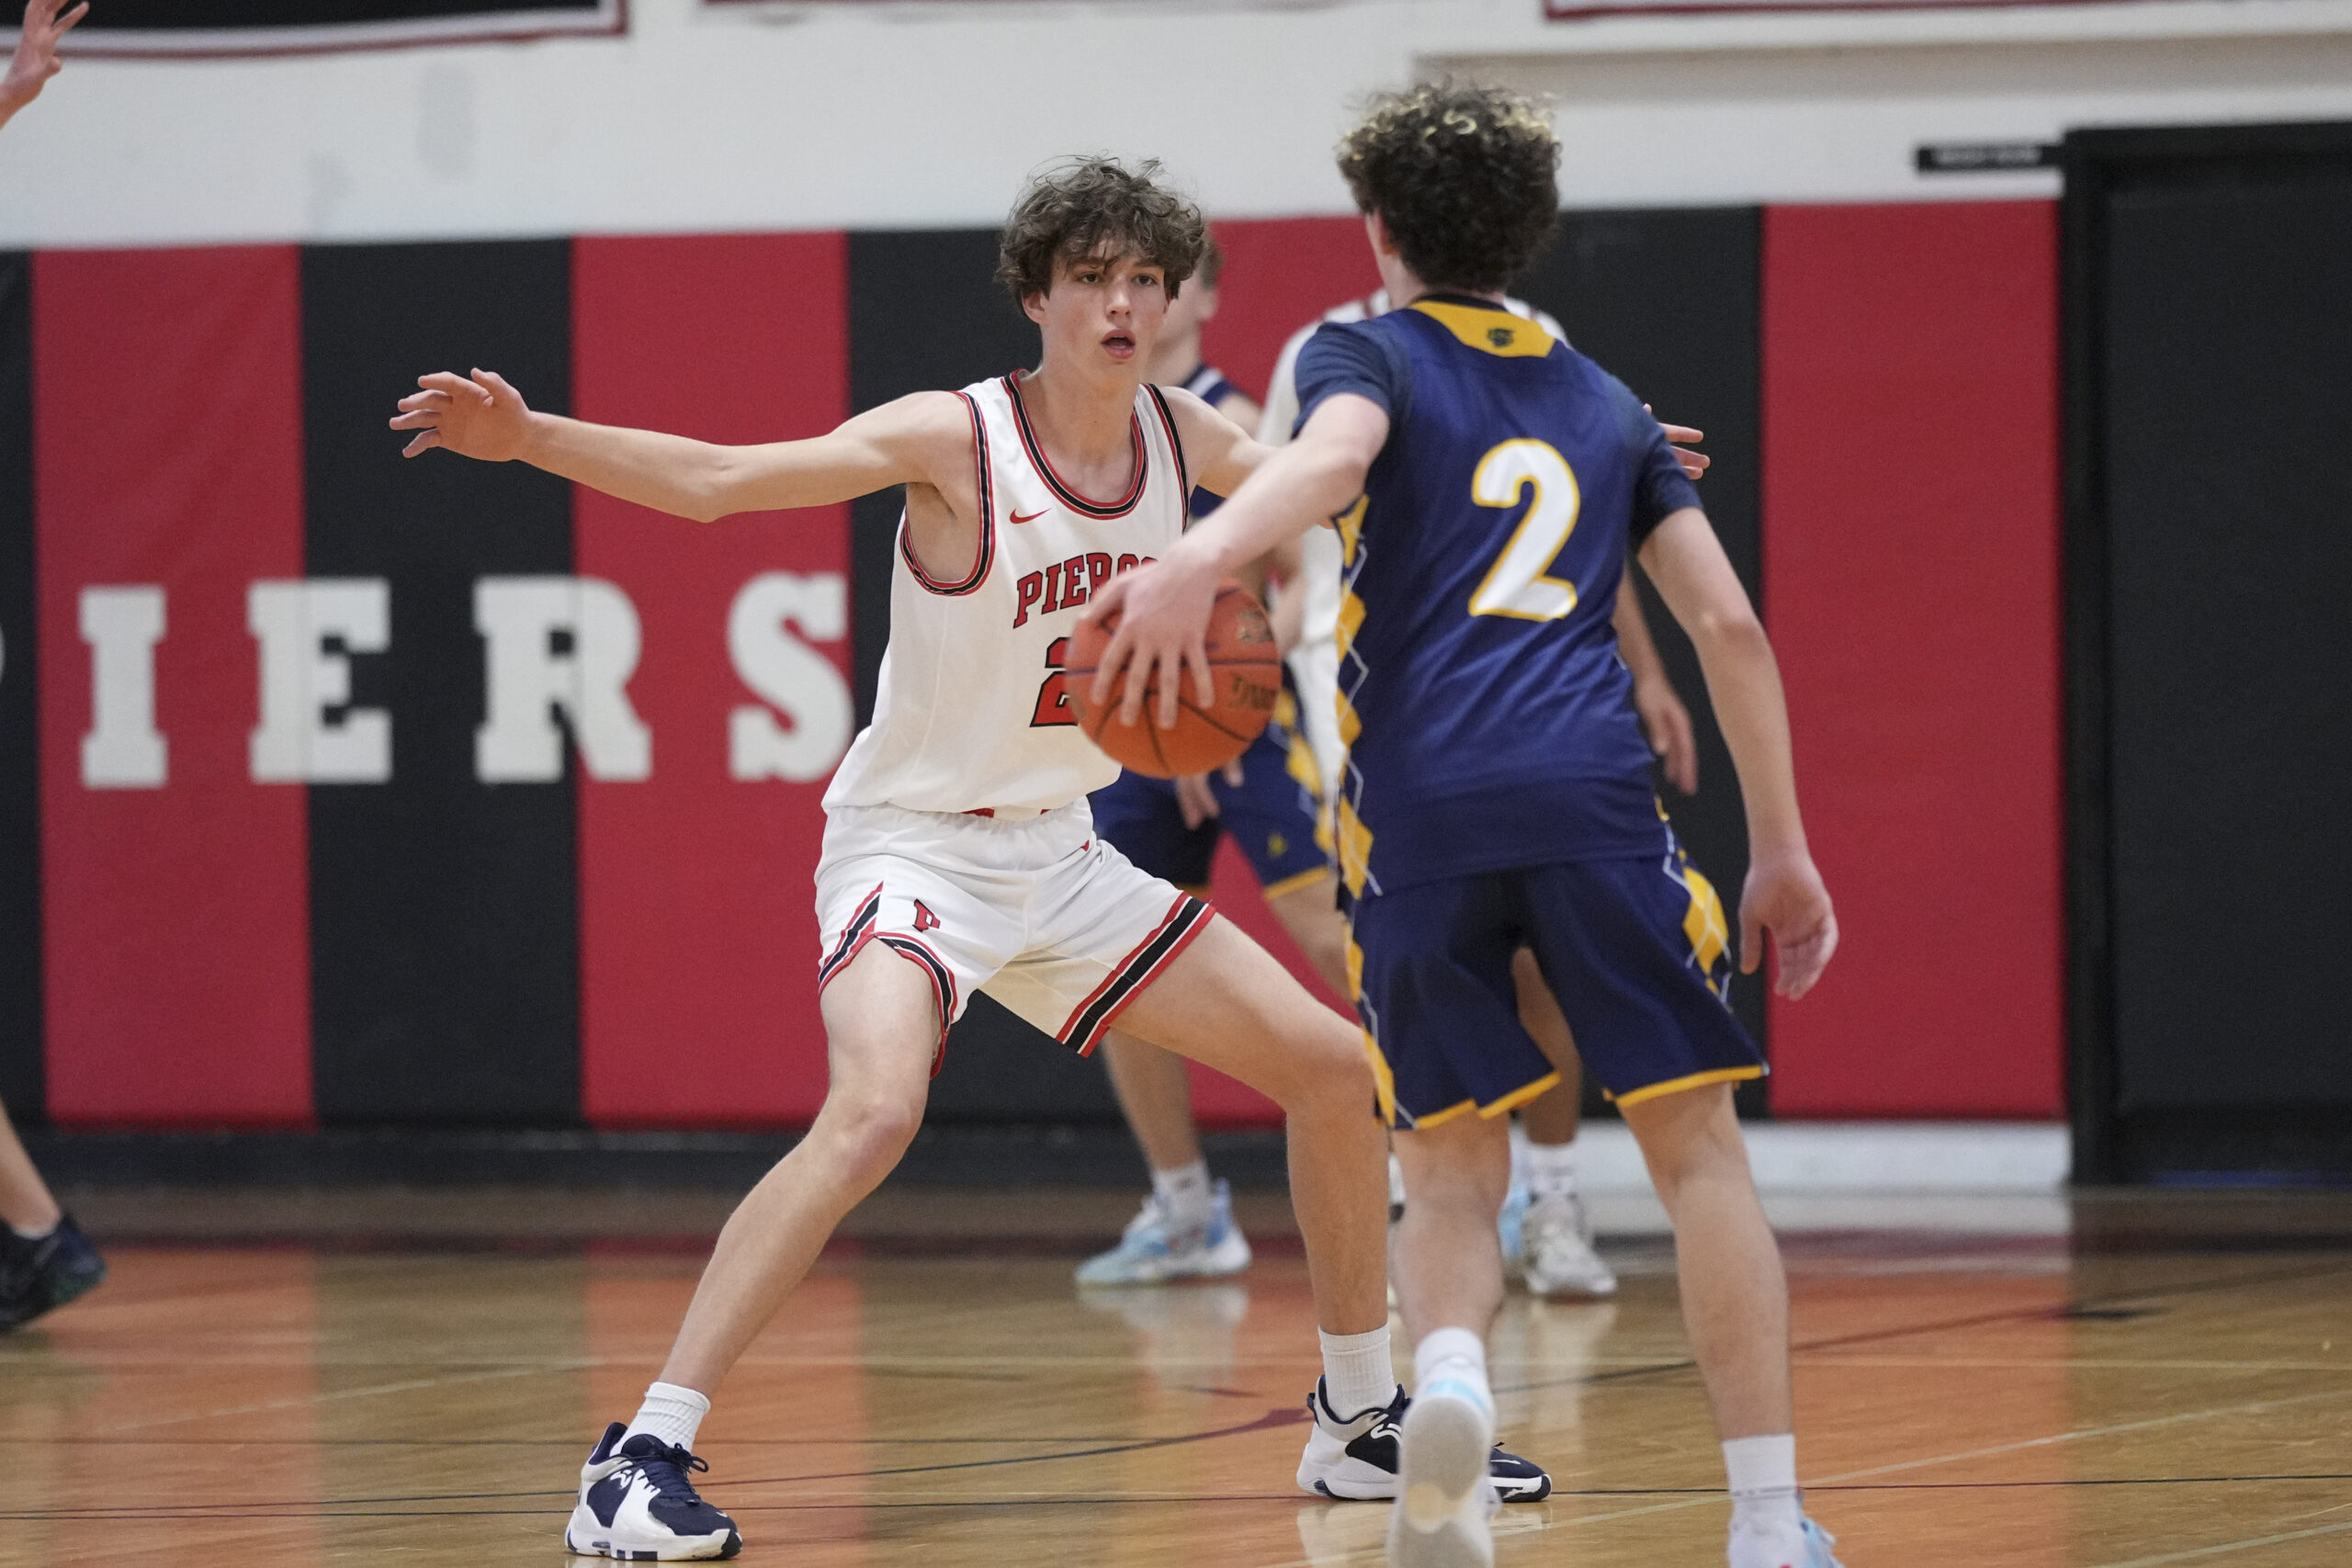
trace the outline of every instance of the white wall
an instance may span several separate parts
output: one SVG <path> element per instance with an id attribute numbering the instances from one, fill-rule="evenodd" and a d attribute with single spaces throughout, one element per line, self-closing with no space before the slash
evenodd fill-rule
<path id="1" fill-rule="evenodd" d="M 0 139 L 0 244 L 12 246 L 979 224 L 996 220 L 1028 170 L 1057 152 L 1094 149 L 1162 156 L 1220 214 L 1245 217 L 1345 209 L 1328 152 L 1359 95 L 1440 64 L 1500 74 L 1560 93 L 1572 205 L 1985 197 L 2055 191 L 2053 175 L 1919 177 L 1909 162 L 1917 141 L 2051 137 L 2075 124 L 2352 117 L 2352 0 L 2201 0 L 1928 13 L 1638 18 L 1546 25 L 1538 0 L 1385 0 L 1270 10 L 1181 4 L 715 7 L 686 0 L 635 0 L 629 38 L 242 62 L 76 62 Z"/>

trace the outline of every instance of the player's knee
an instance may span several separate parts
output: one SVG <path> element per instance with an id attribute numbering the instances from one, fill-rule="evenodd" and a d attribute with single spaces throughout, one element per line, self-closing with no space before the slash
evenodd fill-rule
<path id="1" fill-rule="evenodd" d="M 1358 1032 L 1333 1015 L 1325 1014 L 1310 1027 L 1292 1031 L 1270 1081 L 1258 1087 L 1291 1112 L 1338 1103 L 1357 1110 L 1371 1103 L 1375 1090 Z"/>
<path id="2" fill-rule="evenodd" d="M 924 1097 L 881 1090 L 830 1095 L 819 1118 L 852 1168 L 886 1174 L 901 1157 L 922 1126 Z"/>

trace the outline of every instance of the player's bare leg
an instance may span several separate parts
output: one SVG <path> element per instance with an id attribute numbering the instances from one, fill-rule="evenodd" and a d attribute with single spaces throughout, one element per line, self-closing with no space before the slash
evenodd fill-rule
<path id="1" fill-rule="evenodd" d="M 1336 905 L 1336 875 L 1330 875 L 1270 897 L 1266 903 L 1312 968 L 1336 996 L 1344 998 L 1351 995 L 1345 959 L 1346 927 Z"/>
<path id="2" fill-rule="evenodd" d="M 894 1168 L 921 1125 L 940 1028 L 936 994 L 927 976 L 891 948 L 872 942 L 824 988 L 820 1007 L 828 1034 L 831 1088 L 809 1133 L 743 1198 L 723 1228 L 660 1376 L 625 1432 L 616 1422 L 591 1454 L 565 1541 L 572 1551 L 601 1555 L 729 1557 L 741 1545 L 731 1519 L 700 1499 L 692 1483 L 692 1448 L 711 1394 L 800 1282 L 840 1220 Z"/>
<path id="3" fill-rule="evenodd" d="M 0 1108 L 0 1220 L 22 1234 L 41 1234 L 54 1227 L 63 1213 L 28 1156 L 4 1110 Z"/>
<path id="4" fill-rule="evenodd" d="M 1130 1033 L 1233 1077 L 1273 1100 L 1285 1111 L 1292 1196 L 1306 1247 L 1318 1322 L 1329 1335 L 1351 1336 L 1385 1329 L 1384 1133 L 1372 1112 L 1374 1085 L 1356 1030 L 1299 987 L 1271 956 L 1221 918 L 1214 920 L 1124 1012 L 1120 1022 Z"/>
<path id="5" fill-rule="evenodd" d="M 1156 1173 L 1180 1170 L 1204 1160 L 1192 1113 L 1189 1076 L 1182 1057 L 1114 1029 L 1107 1034 L 1099 1049 L 1119 1105 L 1151 1169 Z"/>
<path id="6" fill-rule="evenodd" d="M 1758 1202 L 1728 1086 L 1712 1086 L 1638 1101 L 1624 1111 L 1674 1228 L 1680 1293 L 1687 1335 L 1706 1387 L 1724 1450 L 1736 1506 L 1728 1551 L 1733 1568 L 1775 1568 L 1783 1563 L 1832 1563 L 1828 1538 L 1804 1518 L 1795 1481 L 1787 1287 L 1779 1248 Z"/>
<path id="7" fill-rule="evenodd" d="M 1525 1146 L 1514 1163 L 1513 1188 L 1502 1224 L 1507 1266 L 1518 1269 L 1532 1293 L 1555 1300 L 1611 1296 L 1618 1287 L 1615 1276 L 1595 1248 L 1590 1216 L 1577 1190 L 1576 1141 L 1580 1126 L 1583 1066 L 1568 1024 L 1531 952 L 1523 948 L 1513 955 L 1512 973 L 1520 1021 L 1561 1077 L 1557 1086 L 1520 1109 Z"/>
<path id="8" fill-rule="evenodd" d="M 1399 1499 L 1389 1526 L 1386 1554 L 1393 1568 L 1486 1568 L 1493 1562 L 1490 1515 L 1496 1498 L 1483 1461 L 1493 1441 L 1495 1413 L 1486 1366 L 1486 1338 L 1502 1302 L 1503 1270 L 1496 1221 L 1510 1180 L 1508 1122 L 1473 1114 L 1460 1114 L 1434 1127 L 1398 1131 L 1394 1139 L 1408 1198 L 1396 1237 L 1399 1300 L 1414 1350 L 1414 1401 L 1401 1427 Z"/>

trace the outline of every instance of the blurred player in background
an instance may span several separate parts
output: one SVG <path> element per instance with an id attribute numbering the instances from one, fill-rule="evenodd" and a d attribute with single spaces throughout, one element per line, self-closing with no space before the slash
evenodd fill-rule
<path id="1" fill-rule="evenodd" d="M 0 1218 L 7 1227 L 0 1235 L 0 1331 L 13 1328 L 75 1299 L 105 1280 L 106 1264 L 74 1220 L 62 1209 L 26 1153 L 5 1112 L 0 1107 Z M 60 16 L 62 0 L 30 0 L 25 10 L 19 41 L 5 77 L 0 77 L 0 127 L 30 103 L 60 69 L 57 43 L 88 12 L 86 2 Z"/>
<path id="2" fill-rule="evenodd" d="M 1097 829 L 1139 867 L 1205 899 L 1219 840 L 1229 835 L 1251 864 L 1270 910 L 1334 994 L 1346 994 L 1342 926 L 1334 897 L 1335 876 L 1318 825 L 1321 783 L 1299 721 L 1299 703 L 1287 679 L 1272 720 L 1246 753 L 1218 774 L 1162 780 L 1129 772 L 1091 797 Z M 1085 1285 L 1126 1285 L 1232 1275 L 1250 1266 L 1250 1247 L 1232 1217 L 1229 1187 L 1210 1177 L 1192 1114 L 1188 1077 L 1182 1058 L 1114 1030 L 1101 1047 L 1116 1095 L 1151 1170 L 1153 1190 L 1116 1247 L 1081 1264 L 1076 1278 Z M 1224 257 L 1212 238 L 1195 276 L 1170 306 L 1146 378 L 1157 385 L 1185 388 L 1245 432 L 1258 423 L 1259 409 L 1228 378 L 1202 359 L 1200 329 L 1216 313 Z M 1286 649 L 1296 640 L 1299 619 L 1298 549 L 1295 541 L 1239 575 L 1272 609 L 1278 637 Z M 1221 498 L 1196 489 L 1190 507 L 1195 518 L 1212 512 Z"/>
<path id="3" fill-rule="evenodd" d="M 1650 761 L 1607 616 L 1634 550 L 1697 649 L 1743 788 L 1753 859 L 1740 904 L 1739 963 L 1753 973 L 1772 933 L 1782 996 L 1809 991 L 1836 951 L 1837 925 L 1798 812 L 1785 701 L 1769 641 L 1661 428 L 1623 384 L 1503 304 L 1504 290 L 1557 225 L 1559 142 L 1541 108 L 1505 91 L 1438 83 L 1378 99 L 1340 152 L 1396 311 L 1319 330 L 1298 358 L 1301 429 L 1209 522 L 1097 596 L 1087 618 L 1118 625 L 1092 692 L 1106 698 L 1128 663 L 1160 673 L 1163 722 L 1174 710 L 1173 673 L 1187 664 L 1208 690 L 1201 635 L 1222 571 L 1326 518 L 1337 519 L 1346 557 L 1340 687 L 1351 730 L 1338 828 L 1361 1010 L 1411 1198 L 1397 1235 L 1399 1294 L 1415 1347 L 1415 1397 L 1400 1423 L 1400 1502 L 1390 1513 L 1388 1559 L 1399 1568 L 1489 1568 L 1494 1495 L 1483 1461 L 1496 1420 L 1484 1347 L 1503 1292 L 1493 1224 L 1509 1185 L 1508 1137 L 1492 1115 L 1556 1071 L 1516 1020 L 1510 957 L 1530 946 L 1566 1008 L 1580 1049 L 1623 1109 L 1675 1229 L 1685 1326 L 1714 1413 L 1733 1500 L 1730 1568 L 1835 1568 L 1829 1539 L 1804 1517 L 1795 1472 L 1785 1274 L 1750 1175 L 1730 1089 L 1765 1066 L 1727 1007 L 1731 947 L 1720 901 L 1678 846 L 1650 785 Z M 1130 681 L 1121 706 L 1139 710 L 1143 688 Z"/>

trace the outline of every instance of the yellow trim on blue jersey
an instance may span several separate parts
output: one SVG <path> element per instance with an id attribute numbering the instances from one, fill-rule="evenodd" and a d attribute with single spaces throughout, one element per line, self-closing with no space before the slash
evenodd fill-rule
<path id="1" fill-rule="evenodd" d="M 1729 936 L 1725 913 L 1721 899 L 1709 880 L 1685 859 L 1679 868 L 1680 879 L 1690 893 L 1690 903 L 1681 924 L 1702 977 L 1713 989 L 1713 969 L 1727 953 Z"/>
<path id="2" fill-rule="evenodd" d="M 1385 1125 L 1394 1126 L 1396 1117 L 1396 1105 L 1393 1074 L 1370 1030 L 1362 1032 L 1363 1047 L 1375 1080 L 1376 1100 L 1382 1121 Z M 1351 972 L 1360 977 L 1360 958 L 1351 967 Z"/>
<path id="3" fill-rule="evenodd" d="M 1360 1002 L 1362 998 L 1364 960 L 1361 947 L 1353 938 L 1351 925 L 1344 948 L 1344 966 L 1351 1002 Z"/>
<path id="4" fill-rule="evenodd" d="M 1343 798 L 1339 804 L 1337 830 L 1340 873 L 1351 897 L 1362 897 L 1368 877 L 1369 859 L 1374 836 L 1358 816 L 1352 803 Z"/>
<path id="5" fill-rule="evenodd" d="M 1424 299 L 1408 308 L 1440 322 L 1464 344 L 1498 357 L 1543 357 L 1550 354 L 1556 341 L 1534 322 L 1516 315 L 1498 306 L 1476 306 Z"/>
<path id="6" fill-rule="evenodd" d="M 1467 1099 L 1456 1104 L 1429 1114 L 1413 1117 L 1413 1128 L 1417 1130 L 1432 1128 L 1479 1109 L 1475 1099 Z"/>
<path id="7" fill-rule="evenodd" d="M 1368 494 L 1359 496 L 1350 507 L 1334 516 L 1332 523 L 1338 533 L 1342 548 L 1342 562 L 1352 561 L 1361 536 L 1363 525 L 1368 507 Z"/>
<path id="8" fill-rule="evenodd" d="M 1561 1074 L 1555 1070 L 1487 1105 L 1479 1107 L 1479 1115 L 1488 1119 L 1506 1114 L 1556 1087 L 1561 1081 Z"/>
<path id="9" fill-rule="evenodd" d="M 1709 1070 L 1651 1085 L 1620 1095 L 1604 1092 L 1604 1096 L 1622 1108 L 1668 1095 L 1720 1083 L 1747 1080 L 1764 1077 L 1765 1070 L 1760 1065 Z"/>
<path id="10" fill-rule="evenodd" d="M 1270 901 L 1323 882 L 1332 874 L 1328 865 L 1291 875 L 1261 888 L 1262 897 Z"/>

